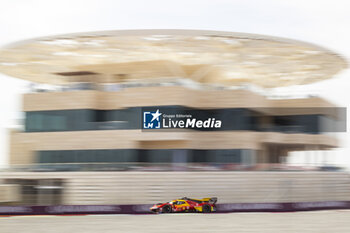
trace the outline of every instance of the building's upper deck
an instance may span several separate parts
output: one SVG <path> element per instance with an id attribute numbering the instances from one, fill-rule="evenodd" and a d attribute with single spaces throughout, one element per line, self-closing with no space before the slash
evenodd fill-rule
<path id="1" fill-rule="evenodd" d="M 33 88 L 32 92 L 23 95 L 23 105 L 22 110 L 26 112 L 35 111 L 70 110 L 71 109 L 98 109 L 102 110 L 119 109 L 123 109 L 133 107 L 166 106 L 184 106 L 192 108 L 203 109 L 237 108 L 260 109 L 268 109 L 276 114 L 282 114 L 282 112 L 278 113 L 282 108 L 286 109 L 293 110 L 293 114 L 317 114 L 321 113 L 327 115 L 335 115 L 332 111 L 336 106 L 332 103 L 318 96 L 305 96 L 289 98 L 274 99 L 262 94 L 245 88 L 229 89 L 214 89 L 192 88 L 187 86 L 175 85 L 145 86 L 125 87 L 119 84 L 98 86 L 86 83 L 75 88 L 51 90 Z"/>
<path id="2" fill-rule="evenodd" d="M 308 43 L 285 39 L 251 34 L 209 31 L 183 30 L 128 30 L 122 31 L 92 32 L 48 37 L 19 42 L 8 46 L 0 51 L 0 71 L 8 75 L 40 83 L 61 84 L 74 82 L 118 83 L 139 80 L 158 79 L 173 77 L 184 77 L 205 84 L 213 84 L 230 86 L 248 83 L 264 87 L 276 87 L 311 83 L 329 78 L 347 66 L 345 60 L 331 51 Z"/>

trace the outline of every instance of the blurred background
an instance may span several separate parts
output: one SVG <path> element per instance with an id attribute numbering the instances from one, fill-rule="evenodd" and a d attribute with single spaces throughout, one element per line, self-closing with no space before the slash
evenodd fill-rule
<path id="1" fill-rule="evenodd" d="M 172 3 L 167 3 L 160 1 L 152 1 L 146 4 L 138 1 L 131 1 L 127 3 L 118 1 L 62 1 L 58 2 L 32 1 L 11 1 L 11 3 L 3 3 L 1 9 L 1 21 L 2 27 L 0 44 L 4 46 L 15 41 L 37 37 L 68 33 L 95 31 L 127 29 L 199 29 L 223 31 L 255 33 L 301 40 L 313 43 L 328 48 L 345 56 L 349 54 L 347 43 L 349 34 L 346 29 L 349 16 L 346 11 L 347 2 L 341 1 L 335 3 L 330 1 L 314 2 L 292 1 L 253 1 L 249 3 L 241 1 L 220 1 L 219 3 L 210 1 L 191 1 Z M 8 98 L 2 98 L 3 112 L 1 116 L 1 160 L 2 167 L 8 163 L 8 127 L 19 125 L 24 118 L 21 108 L 21 93 L 28 91 L 28 82 L 2 75 L 3 83 L 1 93 Z M 308 85 L 278 88 L 268 91 L 280 94 L 317 94 L 342 107 L 348 106 L 347 90 L 346 86 L 347 70 L 343 70 L 330 79 Z M 342 146 L 327 156 L 327 163 L 340 166 L 349 167 L 350 161 L 347 155 L 349 136 L 345 133 L 341 133 L 339 139 Z M 305 155 L 292 154 L 291 161 L 298 163 L 305 163 Z"/>
<path id="2" fill-rule="evenodd" d="M 348 9 L 350 5 L 347 1 L 163 1 L 110 1 L 106 0 L 64 1 L 17 0 L 0 3 L 0 68 L 2 113 L 0 117 L 0 206 L 73 205 L 145 205 L 187 196 L 196 198 L 216 196 L 221 203 L 275 203 L 349 201 L 350 137 L 347 131 L 347 110 L 350 96 L 348 91 L 349 21 Z M 209 130 L 179 129 L 146 131 L 142 129 L 143 107 L 151 107 L 165 114 L 191 114 L 203 119 L 212 118 L 223 120 L 222 128 Z"/>

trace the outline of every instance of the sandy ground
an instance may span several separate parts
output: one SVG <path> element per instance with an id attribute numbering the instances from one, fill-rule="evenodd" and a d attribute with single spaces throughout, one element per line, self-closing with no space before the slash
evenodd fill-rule
<path id="1" fill-rule="evenodd" d="M 350 211 L 326 211 L 283 213 L 241 213 L 219 214 L 172 214 L 150 215 L 106 215 L 84 216 L 28 216 L 6 217 L 0 217 L 0 233 L 65 233 L 96 233 L 123 232 L 127 233 L 142 232 L 159 232 L 164 233 L 171 232 L 208 232 L 212 233 L 229 232 L 285 233 L 294 232 L 300 233 L 307 232 L 328 233 L 332 232 L 337 233 L 350 233 Z"/>

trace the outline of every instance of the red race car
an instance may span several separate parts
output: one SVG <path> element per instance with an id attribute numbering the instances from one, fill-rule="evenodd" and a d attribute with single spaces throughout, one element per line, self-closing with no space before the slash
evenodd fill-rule
<path id="1" fill-rule="evenodd" d="M 162 213 L 183 212 L 196 212 L 207 213 L 214 212 L 216 211 L 216 207 L 215 205 L 217 201 L 217 197 L 198 199 L 192 199 L 185 197 L 183 198 L 174 200 L 169 202 L 156 204 L 150 208 L 151 211 L 155 213 Z"/>

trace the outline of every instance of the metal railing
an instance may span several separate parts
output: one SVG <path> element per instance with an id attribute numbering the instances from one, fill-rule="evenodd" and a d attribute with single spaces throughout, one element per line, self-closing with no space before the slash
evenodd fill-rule
<path id="1" fill-rule="evenodd" d="M 180 77 L 176 78 L 169 78 L 165 77 L 162 79 L 158 79 L 153 81 L 145 82 L 135 82 L 113 83 L 108 83 L 102 84 L 85 82 L 77 83 L 73 83 L 62 86 L 58 85 L 54 85 L 33 83 L 27 87 L 29 93 L 52 92 L 80 91 L 85 90 L 93 90 L 111 92 L 115 92 L 130 88 L 141 87 L 169 86 L 180 86 L 189 88 L 193 89 L 204 90 L 246 90 L 264 96 L 269 99 L 278 99 L 313 98 L 319 95 L 314 91 L 310 93 L 312 91 L 305 92 L 303 89 L 302 91 L 296 88 L 289 88 L 284 90 L 283 94 L 279 93 L 272 93 L 270 89 L 265 89 L 249 83 L 244 83 L 239 85 L 233 86 L 206 84 L 195 82 L 192 80 Z"/>
<path id="2" fill-rule="evenodd" d="M 151 171 L 149 172 L 158 171 L 343 171 L 343 168 L 332 165 L 320 164 L 316 166 L 306 165 L 280 164 L 281 163 L 267 164 L 263 163 L 255 164 L 227 163 L 213 163 L 209 162 L 203 163 L 167 163 L 133 162 L 117 162 L 99 163 L 92 162 L 88 163 L 44 163 L 16 165 L 0 168 L 0 171 L 7 172 L 65 172 L 88 171 Z"/>

